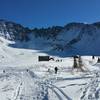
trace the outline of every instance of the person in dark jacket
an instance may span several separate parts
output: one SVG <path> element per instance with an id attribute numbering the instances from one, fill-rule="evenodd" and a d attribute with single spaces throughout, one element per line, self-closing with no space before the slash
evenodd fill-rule
<path id="1" fill-rule="evenodd" d="M 5 73 L 5 70 L 3 70 L 3 73 Z"/>
<path id="2" fill-rule="evenodd" d="M 55 67 L 55 74 L 57 74 L 58 69 L 59 68 Z"/>

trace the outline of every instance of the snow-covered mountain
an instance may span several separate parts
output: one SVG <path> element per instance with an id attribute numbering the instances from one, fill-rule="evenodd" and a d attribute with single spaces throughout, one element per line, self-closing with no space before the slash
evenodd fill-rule
<path id="1" fill-rule="evenodd" d="M 42 28 L 38 29 L 38 28 L 31 29 L 23 27 L 22 25 L 11 22 L 10 21 L 0 20 L 0 36 L 6 38 L 6 39 L 15 41 L 15 44 L 13 44 L 9 45 L 15 47 L 20 48 L 33 49 L 40 50 L 40 51 L 54 55 L 54 54 L 57 55 L 65 56 L 72 55 L 80 54 L 83 55 L 100 55 L 100 45 L 99 47 L 100 39 L 100 24 L 99 22 L 91 24 L 77 23 L 70 23 L 62 27 L 60 26 L 55 26 L 47 28 Z M 25 40 L 25 42 L 21 42 L 24 40 Z M 30 41 L 27 41 L 28 40 Z"/>
<path id="2" fill-rule="evenodd" d="M 100 54 L 99 45 L 100 39 L 99 31 L 100 33 L 99 23 L 90 24 L 76 23 L 70 23 L 63 27 L 56 27 L 37 29 L 36 28 L 32 30 L 27 31 L 24 27 L 19 25 L 20 27 L 20 33 L 17 24 L 10 22 L 9 23 L 9 25 L 4 23 L 8 23 L 8 22 L 4 21 L 1 21 L 0 26 L 1 24 L 0 33 L 0 96 L 1 100 L 95 100 L 100 100 L 100 63 L 97 62 L 98 56 L 93 59 L 92 58 L 91 56 L 81 56 L 82 60 L 82 69 L 83 67 L 85 73 L 81 72 L 80 68 L 74 69 L 73 68 L 73 57 L 66 57 L 67 56 L 75 54 L 89 55 L 94 55 L 94 54 L 98 55 Z M 49 53 L 50 57 L 52 53 L 54 60 L 46 61 L 38 61 L 38 56 L 43 55 L 48 55 Z M 55 74 L 55 67 L 59 68 L 57 74 Z"/>
<path id="3" fill-rule="evenodd" d="M 97 55 L 95 54 L 99 55 L 98 54 L 100 55 L 100 49 L 99 45 L 100 41 L 100 26 L 99 28 L 100 23 L 89 24 L 75 23 L 69 23 L 71 24 L 67 24 L 64 29 L 63 32 L 62 32 L 57 36 L 58 42 L 58 44 L 60 40 L 61 42 L 61 46 L 63 43 L 63 50 L 69 50 L 71 49 L 74 53 L 90 55 L 92 54 Z"/>
<path id="4" fill-rule="evenodd" d="M 0 36 L 2 36 L 7 39 L 10 40 L 21 40 L 27 38 L 28 38 L 27 35 L 30 31 L 29 28 L 26 28 L 19 24 L 17 24 L 13 22 L 4 20 L 0 20 Z"/>
<path id="5" fill-rule="evenodd" d="M 91 24 L 77 23 L 70 23 L 61 28 L 60 31 L 57 32 L 55 36 L 55 33 L 57 29 L 55 28 L 53 36 L 50 38 L 49 37 L 49 41 L 51 39 L 51 42 L 49 44 L 51 43 L 52 44 L 50 50 L 49 54 L 64 55 L 62 56 L 71 55 L 78 55 L 76 54 L 85 55 L 100 55 L 100 45 L 99 47 L 100 39 L 100 23 L 98 22 L 96 23 Z M 40 36 L 43 38 L 44 38 L 44 36 Z M 47 39 L 46 42 L 48 41 Z M 52 51 L 54 52 L 51 52 Z"/>

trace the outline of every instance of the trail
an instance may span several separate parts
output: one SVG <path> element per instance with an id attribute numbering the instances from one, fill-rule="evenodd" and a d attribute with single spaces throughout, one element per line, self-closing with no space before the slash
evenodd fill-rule
<path id="1" fill-rule="evenodd" d="M 20 99 L 18 100 L 33 100 L 33 98 L 35 98 L 33 94 L 34 94 L 34 83 L 35 85 L 33 78 L 32 79 L 29 73 L 30 72 L 25 72 L 25 70 L 22 75 L 22 87 L 23 87 L 20 94 L 20 87 L 18 93 L 16 94 L 18 94 L 17 99 L 14 100 Z"/>
<path id="2" fill-rule="evenodd" d="M 11 100 L 17 100 L 19 96 L 21 89 L 22 83 L 19 84 L 21 85 L 19 85 L 17 90 L 15 94 L 14 95 L 13 99 Z"/>
<path id="3" fill-rule="evenodd" d="M 45 92 L 47 99 L 42 99 L 45 100 L 49 100 L 48 96 L 48 92 L 49 90 L 47 89 L 51 89 L 57 97 L 58 99 L 59 100 L 72 100 L 63 90 L 53 84 L 56 82 L 57 82 L 57 78 L 56 75 L 51 74 L 47 74 L 45 78 L 43 80 L 41 84 L 43 84 L 43 85 L 46 89 L 45 90 L 46 94 Z"/>
<path id="4" fill-rule="evenodd" d="M 54 85 L 52 85 L 54 89 L 55 87 L 63 96 L 65 98 L 68 100 L 72 100 L 66 93 L 65 94 L 63 90 Z"/>
<path id="5" fill-rule="evenodd" d="M 100 91 L 99 93 L 100 89 L 99 86 L 100 82 L 99 84 L 100 78 L 100 73 L 98 70 L 97 72 L 93 72 L 94 76 L 94 78 L 91 78 L 90 82 L 86 85 L 84 89 L 81 97 L 80 100 L 100 100 Z"/>
<path id="6" fill-rule="evenodd" d="M 63 100 L 63 99 L 59 93 L 52 87 L 49 87 L 56 95 L 59 100 Z"/>
<path id="7" fill-rule="evenodd" d="M 96 99 L 94 100 L 99 100 L 100 96 L 99 97 L 100 92 L 99 83 L 100 81 L 99 76 L 100 76 L 99 72 L 91 72 L 91 73 L 93 77 L 79 77 L 79 76 L 74 78 L 72 77 L 73 78 L 69 77 L 71 78 L 65 77 L 66 78 L 60 77 L 60 78 L 56 75 L 52 73 L 46 72 L 45 71 L 43 76 L 39 76 L 40 74 L 39 75 L 35 73 L 32 69 L 8 69 L 5 71 L 9 71 L 5 73 L 6 76 L 6 74 L 9 75 L 11 78 L 13 74 L 15 76 L 14 78 L 15 80 L 17 76 L 20 81 L 17 81 L 17 87 L 15 88 L 14 89 L 13 97 L 11 97 L 11 100 L 49 100 L 50 95 L 52 99 L 52 97 L 50 93 L 51 90 L 53 94 L 53 96 L 56 96 L 56 99 L 54 100 L 72 100 L 71 96 L 69 96 L 70 94 L 68 95 L 66 91 L 65 91 L 61 88 L 60 87 L 55 85 L 55 83 L 59 82 L 63 82 L 65 80 L 70 81 L 74 81 L 78 79 L 78 80 L 81 79 L 87 78 L 91 79 L 89 83 L 87 84 L 86 85 L 82 90 L 82 95 L 80 96 L 80 100 L 92 100 L 94 98 Z M 92 97 L 91 95 L 92 93 Z M 91 97 L 92 99 L 90 99 Z"/>

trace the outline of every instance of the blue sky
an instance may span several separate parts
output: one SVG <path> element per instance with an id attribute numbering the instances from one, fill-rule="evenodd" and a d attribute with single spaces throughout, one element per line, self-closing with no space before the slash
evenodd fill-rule
<path id="1" fill-rule="evenodd" d="M 0 0 L 0 19 L 5 19 L 19 23 L 25 26 L 32 27 L 30 28 L 39 27 L 46 27 L 54 25 L 60 25 L 62 26 L 70 22 L 85 22 L 90 23 L 100 21 L 100 0 Z"/>

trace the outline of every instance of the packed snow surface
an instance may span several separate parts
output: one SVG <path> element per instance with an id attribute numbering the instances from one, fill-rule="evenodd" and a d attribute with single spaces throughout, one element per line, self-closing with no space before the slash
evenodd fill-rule
<path id="1" fill-rule="evenodd" d="M 38 50 L 23 49 L 13 48 L 7 45 L 15 43 L 4 39 L 0 37 L 0 100 L 100 100 L 100 64 L 96 62 L 98 57 L 96 57 L 93 60 L 91 56 L 82 56 L 82 59 L 84 64 L 85 72 L 81 72 L 81 71 L 77 69 L 73 69 L 73 58 L 71 57 L 67 57 L 63 58 L 55 56 L 51 56 L 54 58 L 54 62 L 53 60 L 41 62 L 38 61 L 38 56 L 41 55 L 48 55 L 45 53 L 43 53 Z M 56 74 L 55 75 L 54 68 L 58 66 L 58 73 Z"/>

